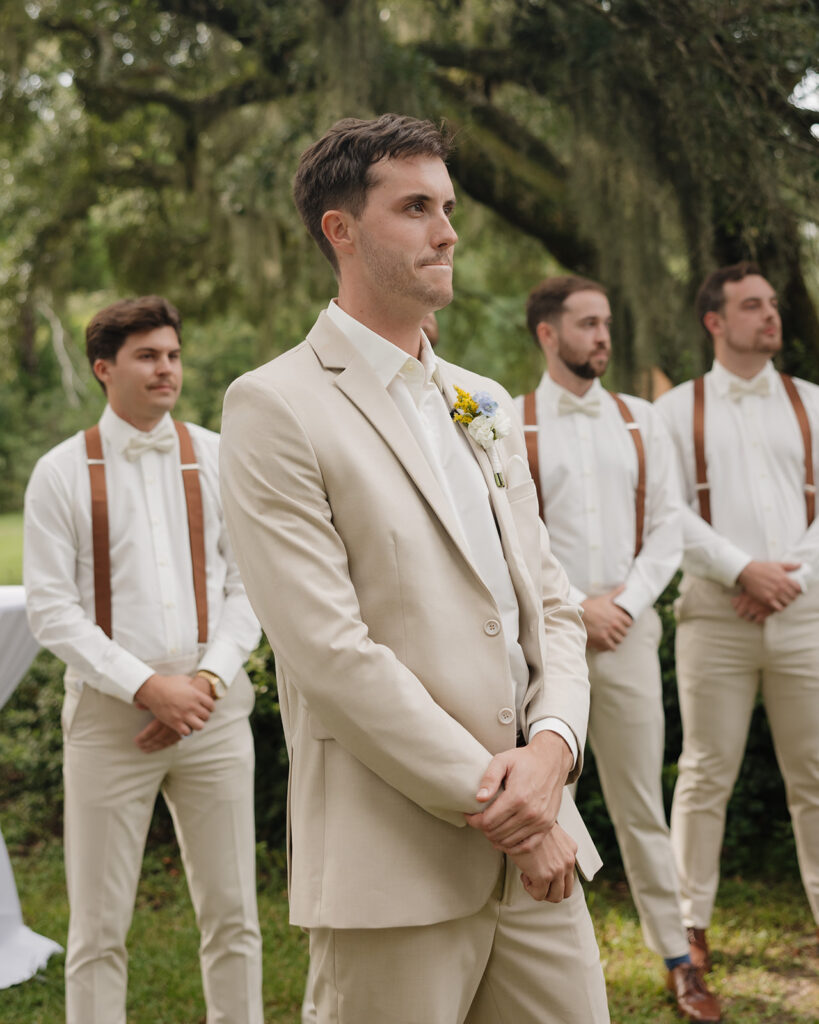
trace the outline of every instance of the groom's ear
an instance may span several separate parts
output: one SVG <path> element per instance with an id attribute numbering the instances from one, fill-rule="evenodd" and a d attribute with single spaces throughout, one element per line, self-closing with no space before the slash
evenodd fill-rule
<path id="1" fill-rule="evenodd" d="M 342 253 L 349 254 L 354 251 L 352 224 L 353 218 L 351 214 L 345 211 L 337 210 L 329 210 L 324 213 L 321 222 L 322 231 L 334 249 Z"/>

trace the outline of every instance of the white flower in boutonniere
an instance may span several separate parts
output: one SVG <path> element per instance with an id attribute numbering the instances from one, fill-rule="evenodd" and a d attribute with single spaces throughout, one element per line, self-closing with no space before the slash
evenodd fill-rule
<path id="1" fill-rule="evenodd" d="M 501 469 L 500 458 L 495 448 L 496 441 L 508 435 L 511 428 L 509 418 L 494 399 L 486 392 L 477 392 L 473 395 L 456 386 L 457 398 L 450 413 L 454 421 L 465 425 L 470 435 L 488 454 L 497 486 L 506 487 Z"/>

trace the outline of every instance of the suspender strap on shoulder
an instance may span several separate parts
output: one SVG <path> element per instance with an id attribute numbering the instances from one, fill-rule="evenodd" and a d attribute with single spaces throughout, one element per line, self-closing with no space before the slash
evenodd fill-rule
<path id="1" fill-rule="evenodd" d="M 112 637 L 112 611 L 109 524 L 104 460 L 99 425 L 85 431 L 85 437 L 91 494 L 92 537 L 94 572 L 95 614 L 96 622 L 108 636 Z M 204 540 L 204 521 L 200 481 L 194 451 L 189 432 L 183 423 L 174 422 L 180 442 L 181 466 L 187 509 L 199 643 L 207 643 L 208 627 L 205 551 Z"/>
<path id="2" fill-rule="evenodd" d="M 100 430 L 97 424 L 84 432 L 89 474 L 91 502 L 92 547 L 93 551 L 95 617 L 97 625 L 111 638 L 112 634 L 110 551 L 106 481 Z"/>
<path id="3" fill-rule="evenodd" d="M 204 527 L 204 516 L 198 467 L 189 431 L 183 422 L 174 421 L 180 445 L 181 467 L 186 500 L 193 576 L 194 593 L 197 613 L 198 635 L 199 643 L 206 644 L 208 635 L 208 619 Z"/>
<path id="4" fill-rule="evenodd" d="M 534 391 L 524 395 L 524 428 L 527 456 L 531 473 L 535 484 L 540 516 L 544 519 L 544 507 L 541 488 L 541 482 L 539 468 L 538 439 L 538 429 L 535 396 Z"/>
<path id="5" fill-rule="evenodd" d="M 805 473 L 805 495 L 807 526 L 811 525 L 815 517 L 816 490 L 814 480 L 812 441 L 810 422 L 802 399 L 791 376 L 786 374 L 782 373 L 781 378 L 794 410 L 803 441 Z"/>
<path id="6" fill-rule="evenodd" d="M 711 524 L 710 489 L 707 478 L 707 467 L 705 455 L 705 448 L 704 425 L 705 411 L 704 376 L 694 379 L 693 438 L 695 461 L 696 487 L 701 519 Z"/>
<path id="7" fill-rule="evenodd" d="M 626 403 L 620 395 L 612 392 L 611 394 L 630 433 L 636 450 L 638 469 L 638 476 L 635 491 L 635 558 L 639 555 L 642 548 L 645 517 L 646 487 L 646 462 L 644 445 L 639 427 Z"/>

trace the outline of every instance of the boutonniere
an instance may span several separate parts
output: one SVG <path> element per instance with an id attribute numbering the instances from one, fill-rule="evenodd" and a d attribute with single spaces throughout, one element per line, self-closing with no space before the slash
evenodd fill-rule
<path id="1" fill-rule="evenodd" d="M 453 420 L 466 426 L 470 435 L 488 454 L 496 485 L 500 487 L 506 487 L 501 469 L 500 458 L 495 447 L 496 442 L 510 433 L 511 425 L 508 417 L 495 400 L 486 392 L 477 392 L 473 395 L 463 389 L 456 387 L 457 398 L 450 413 Z"/>

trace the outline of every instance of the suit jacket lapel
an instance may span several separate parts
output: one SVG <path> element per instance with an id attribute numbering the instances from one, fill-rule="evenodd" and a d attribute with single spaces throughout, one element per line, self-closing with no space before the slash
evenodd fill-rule
<path id="1" fill-rule="evenodd" d="M 323 312 L 307 339 L 325 368 L 339 370 L 334 384 L 347 396 L 378 432 L 394 453 L 475 574 L 480 579 L 465 542 L 462 531 L 448 499 L 442 490 L 428 461 L 383 385 L 378 381 L 368 363 Z"/>
<path id="2" fill-rule="evenodd" d="M 536 617 L 540 614 L 536 605 L 535 587 L 520 545 L 517 531 L 509 504 L 506 487 L 498 487 L 488 453 L 477 443 L 464 425 L 459 424 L 482 471 L 489 492 L 490 500 L 499 530 L 502 545 L 522 614 L 530 614 Z M 439 360 L 439 370 L 444 396 L 449 406 L 453 407 L 457 396 L 453 385 L 448 378 L 449 367 Z"/>

